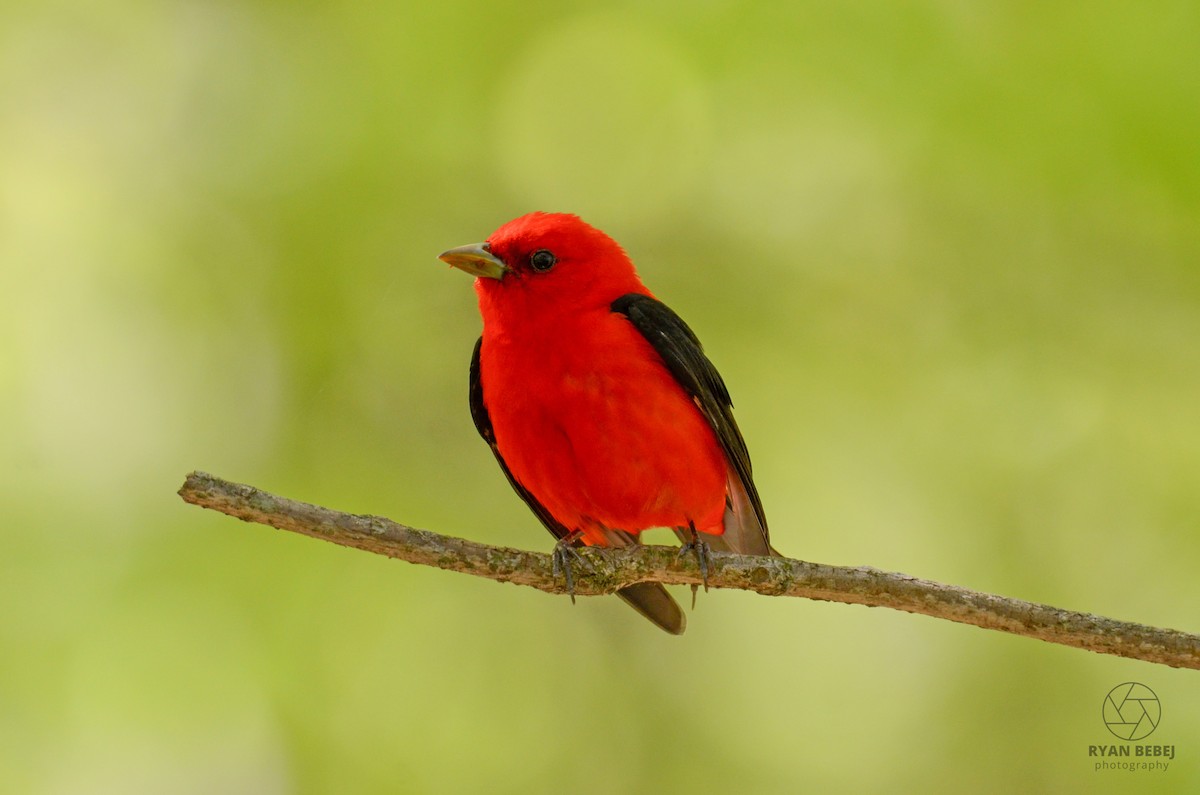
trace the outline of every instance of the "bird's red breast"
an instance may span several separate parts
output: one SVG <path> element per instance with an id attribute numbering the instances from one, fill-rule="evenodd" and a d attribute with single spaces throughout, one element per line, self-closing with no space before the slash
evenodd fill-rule
<path id="1" fill-rule="evenodd" d="M 567 528 L 583 530 L 586 543 L 604 545 L 604 527 L 636 533 L 652 527 L 686 527 L 691 523 L 702 532 L 721 533 L 725 502 L 726 461 L 710 426 L 646 341 L 623 316 L 604 306 L 560 311 L 555 308 L 527 312 L 517 326 L 489 322 L 487 297 L 480 296 L 485 312 L 480 367 L 498 448 L 513 475 Z M 619 284 L 613 299 L 627 291 Z"/>

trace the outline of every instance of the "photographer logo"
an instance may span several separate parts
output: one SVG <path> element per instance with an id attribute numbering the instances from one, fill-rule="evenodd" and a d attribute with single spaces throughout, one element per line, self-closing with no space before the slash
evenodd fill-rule
<path id="1" fill-rule="evenodd" d="M 1103 705 L 1103 720 L 1110 732 L 1120 739 L 1127 741 L 1137 741 L 1148 737 L 1157 727 L 1161 717 L 1161 707 L 1158 697 L 1149 687 L 1136 682 L 1127 682 L 1114 687 L 1105 697 Z"/>
<path id="2" fill-rule="evenodd" d="M 1172 744 L 1147 744 L 1139 742 L 1153 733 L 1161 722 L 1162 710 L 1159 698 L 1148 686 L 1134 682 L 1125 682 L 1111 689 L 1103 700 L 1102 719 L 1109 732 L 1123 742 L 1118 744 L 1111 742 L 1088 746 L 1088 756 L 1094 761 L 1094 771 L 1158 772 L 1167 773 L 1176 757 L 1176 747 Z"/>

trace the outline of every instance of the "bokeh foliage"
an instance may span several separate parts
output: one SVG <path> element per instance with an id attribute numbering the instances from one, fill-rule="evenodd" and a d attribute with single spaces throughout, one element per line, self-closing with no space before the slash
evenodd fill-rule
<path id="1" fill-rule="evenodd" d="M 412 567 L 234 522 L 181 505 L 172 492 L 194 467 L 308 500 L 504 544 L 548 548 L 549 540 L 505 483 L 467 418 L 464 372 L 479 323 L 469 282 L 433 258 L 530 209 L 576 211 L 624 243 L 650 286 L 692 323 L 731 386 L 779 548 L 800 558 L 877 566 L 1077 609 L 1197 631 L 1200 549 L 1200 14 L 1195 3 L 621 3 L 602 11 L 577 3 L 320 4 L 47 0 L 0 7 L 0 500 L 0 782 L 17 793 L 403 792 L 1198 791 L 1200 783 L 1200 689 L 1194 675 L 882 611 L 718 593 L 702 595 L 684 639 L 662 636 L 612 600 L 566 600 Z M 1168 773 L 1095 773 L 1086 746 L 1111 741 L 1099 717 L 1105 692 L 1132 679 L 1157 691 L 1165 717 L 1153 740 L 1179 749 Z"/>

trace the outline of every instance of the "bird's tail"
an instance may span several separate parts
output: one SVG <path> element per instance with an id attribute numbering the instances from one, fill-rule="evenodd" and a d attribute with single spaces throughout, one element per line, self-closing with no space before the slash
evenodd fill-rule
<path id="1" fill-rule="evenodd" d="M 647 582 L 628 586 L 617 591 L 617 595 L 640 614 L 665 631 L 675 635 L 681 635 L 686 627 L 686 617 L 677 603 L 660 583 Z"/>
<path id="2" fill-rule="evenodd" d="M 650 582 L 633 584 L 618 590 L 615 594 L 639 613 L 664 631 L 676 635 L 682 634 L 686 627 L 686 619 L 684 613 L 662 584 Z M 624 531 L 605 528 L 596 528 L 596 532 L 603 536 L 603 546 L 617 548 L 640 544 L 636 535 Z"/>
<path id="3" fill-rule="evenodd" d="M 712 549 L 740 554 L 764 556 L 780 556 L 769 543 L 769 534 L 762 506 L 752 482 L 743 480 L 731 466 L 727 482 L 727 506 L 724 518 L 724 531 L 722 535 L 706 538 Z"/>

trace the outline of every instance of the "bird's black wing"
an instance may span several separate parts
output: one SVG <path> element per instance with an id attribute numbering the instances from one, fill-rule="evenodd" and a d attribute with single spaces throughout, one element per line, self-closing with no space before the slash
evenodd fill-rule
<path id="1" fill-rule="evenodd" d="M 647 295 L 632 293 L 619 298 L 611 304 L 612 310 L 625 316 L 656 351 L 677 381 L 692 398 L 712 428 L 724 452 L 729 465 L 727 505 L 724 536 L 714 546 L 743 554 L 770 555 L 769 533 L 762 504 L 753 480 L 749 452 L 732 413 L 732 403 L 726 387 L 717 370 L 706 356 L 696 335 L 678 315 L 663 303 Z"/>
<path id="2" fill-rule="evenodd" d="M 498 448 L 492 423 L 486 406 L 480 370 L 480 359 L 483 340 L 481 336 L 475 346 L 470 366 L 469 385 L 469 402 L 473 421 L 480 435 L 489 446 L 512 487 L 555 538 L 561 540 L 570 535 L 570 531 L 555 518 L 512 474 Z M 660 583 L 646 582 L 619 589 L 616 594 L 630 606 L 660 628 L 672 634 L 682 634 L 686 626 L 686 619 L 678 605 Z M 614 533 L 614 540 L 619 537 L 630 543 L 637 543 L 628 533 Z M 581 545 L 581 541 L 574 541 L 575 545 Z"/>

